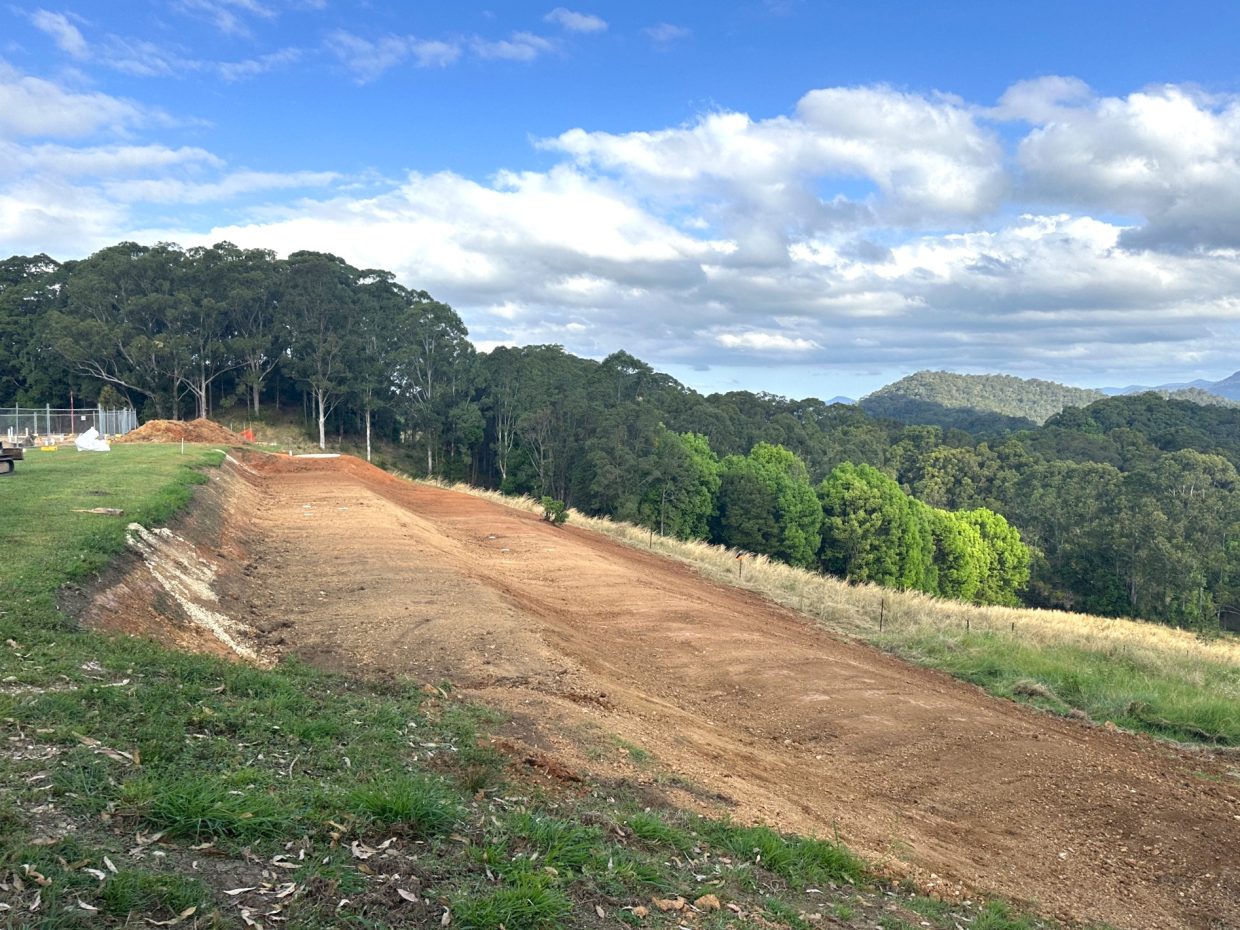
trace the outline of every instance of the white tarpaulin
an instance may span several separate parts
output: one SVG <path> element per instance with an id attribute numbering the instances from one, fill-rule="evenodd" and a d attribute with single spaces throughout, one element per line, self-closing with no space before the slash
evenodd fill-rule
<path id="1" fill-rule="evenodd" d="M 105 452 L 110 452 L 110 444 L 105 440 L 101 438 L 97 430 L 93 426 L 77 437 L 75 444 L 78 451 Z"/>

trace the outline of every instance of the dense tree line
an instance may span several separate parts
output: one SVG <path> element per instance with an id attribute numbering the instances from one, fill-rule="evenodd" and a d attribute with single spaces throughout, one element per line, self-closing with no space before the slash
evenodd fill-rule
<path id="1" fill-rule="evenodd" d="M 0 404 L 93 401 L 103 392 L 135 406 L 143 417 L 302 415 L 319 442 L 342 437 L 368 445 L 373 434 L 405 470 L 562 500 L 587 512 L 637 521 L 667 535 L 710 539 L 858 579 L 990 603 L 1024 602 L 1205 626 L 1240 608 L 1240 412 L 1146 395 L 1105 399 L 1055 415 L 1045 424 L 986 439 L 960 429 L 879 419 L 856 407 L 745 392 L 701 395 L 622 351 L 598 361 L 574 357 L 556 346 L 501 348 L 478 355 L 452 308 L 401 285 L 386 271 L 358 269 L 331 255 L 303 251 L 285 258 L 224 243 L 197 249 L 120 243 L 81 261 L 60 263 L 44 255 L 0 261 Z"/>

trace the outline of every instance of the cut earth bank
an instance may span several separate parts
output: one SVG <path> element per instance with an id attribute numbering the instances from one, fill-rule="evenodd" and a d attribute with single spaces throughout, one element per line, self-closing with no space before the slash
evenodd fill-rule
<path id="1" fill-rule="evenodd" d="M 285 654 L 351 674 L 410 676 L 421 682 L 442 682 L 509 715 L 512 745 L 529 746 L 550 772 L 608 772 L 650 754 L 650 765 L 637 775 L 681 805 L 794 831 L 839 837 L 878 866 L 945 897 L 996 893 L 1067 921 L 1102 921 L 1131 930 L 1240 928 L 1240 793 L 1235 760 L 1042 714 L 824 632 L 808 620 L 742 591 L 708 583 L 683 566 L 577 528 L 552 526 L 536 516 L 464 494 L 398 479 L 353 458 L 315 460 L 237 453 L 209 482 L 177 538 L 164 537 L 93 603 L 86 618 L 94 625 L 156 636 L 180 645 L 268 663 Z"/>

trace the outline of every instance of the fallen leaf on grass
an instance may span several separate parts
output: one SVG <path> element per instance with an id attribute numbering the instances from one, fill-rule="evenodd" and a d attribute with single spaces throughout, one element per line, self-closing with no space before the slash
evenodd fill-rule
<path id="1" fill-rule="evenodd" d="M 51 880 L 47 878 L 28 864 L 23 864 L 23 871 L 26 876 L 33 879 L 39 886 L 46 887 L 52 884 Z"/>
<path id="2" fill-rule="evenodd" d="M 116 874 L 118 870 L 111 860 L 106 856 L 103 857 L 103 862 L 106 867 L 111 873 Z"/>
<path id="3" fill-rule="evenodd" d="M 720 899 L 714 894 L 707 894 L 700 897 L 694 901 L 694 906 L 703 910 L 719 910 L 721 907 Z"/>
<path id="4" fill-rule="evenodd" d="M 596 904 L 595 909 L 596 913 L 599 918 L 606 918 L 606 913 L 603 907 Z"/>
<path id="5" fill-rule="evenodd" d="M 661 899 L 653 898 L 652 902 L 661 912 L 683 911 L 687 904 L 684 898 L 678 897 L 674 899 Z"/>
<path id="6" fill-rule="evenodd" d="M 377 850 L 367 846 L 355 840 L 350 847 L 352 854 L 355 858 L 365 860 L 370 858 L 376 854 Z"/>
<path id="7" fill-rule="evenodd" d="M 417 894 L 403 889 L 397 888 L 396 891 L 401 898 L 412 903 L 418 903 L 420 899 Z"/>
<path id="8" fill-rule="evenodd" d="M 251 891 L 255 890 L 258 886 L 249 886 L 228 890 L 224 890 L 223 893 L 229 896 L 236 896 Z"/>
<path id="9" fill-rule="evenodd" d="M 99 908 L 93 906 L 86 903 L 79 898 L 77 898 L 77 903 L 80 909 L 93 913 L 98 912 Z"/>
<path id="10" fill-rule="evenodd" d="M 130 764 L 139 764 L 133 754 L 113 749 L 104 745 L 97 740 L 84 735 L 74 733 L 79 742 L 96 752 L 116 761 L 121 761 Z"/>
<path id="11" fill-rule="evenodd" d="M 452 917 L 450 909 L 445 909 L 440 921 L 441 927 L 448 927 L 451 923 Z"/>
<path id="12" fill-rule="evenodd" d="M 191 906 L 182 911 L 177 917 L 163 921 L 157 921 L 150 918 L 144 918 L 144 921 L 154 926 L 169 927 L 178 925 L 184 920 L 197 912 L 197 906 Z"/>

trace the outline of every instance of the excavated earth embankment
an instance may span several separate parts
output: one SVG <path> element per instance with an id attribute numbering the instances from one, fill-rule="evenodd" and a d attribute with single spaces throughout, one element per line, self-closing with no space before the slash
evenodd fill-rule
<path id="1" fill-rule="evenodd" d="M 1237 760 L 1049 717 L 819 630 L 808 620 L 741 591 L 711 584 L 684 567 L 573 527 L 554 527 L 535 516 L 463 494 L 402 481 L 354 459 L 311 460 L 238 453 L 209 483 L 195 512 L 174 535 L 135 544 L 143 559 L 95 599 L 90 622 L 265 663 L 287 654 L 351 673 L 403 675 L 453 686 L 511 715 L 512 725 L 564 770 L 606 768 L 598 746 L 629 754 L 638 746 L 654 757 L 643 779 L 681 803 L 802 832 L 839 836 L 874 862 L 943 895 L 999 894 L 1075 922 L 1102 921 L 1131 930 L 1240 928 L 1240 784 Z"/>

